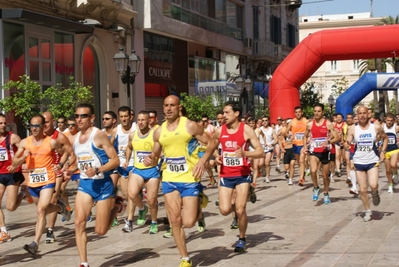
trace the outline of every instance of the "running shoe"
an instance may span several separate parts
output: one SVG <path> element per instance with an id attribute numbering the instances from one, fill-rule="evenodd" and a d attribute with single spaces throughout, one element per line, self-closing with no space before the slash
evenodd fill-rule
<path id="1" fill-rule="evenodd" d="M 306 169 L 305 171 L 305 175 L 308 176 L 310 176 L 310 169 Z"/>
<path id="2" fill-rule="evenodd" d="M 124 219 L 125 223 L 125 225 L 122 229 L 123 232 L 128 233 L 132 232 L 133 230 L 132 222 L 126 219 Z"/>
<path id="3" fill-rule="evenodd" d="M 257 196 L 255 192 L 255 188 L 254 187 L 250 185 L 250 199 L 251 203 L 255 203 L 257 200 Z"/>
<path id="4" fill-rule="evenodd" d="M 335 173 L 337 177 L 341 177 L 341 171 L 340 170 L 336 170 Z"/>
<path id="5" fill-rule="evenodd" d="M 198 220 L 198 224 L 197 228 L 198 232 L 204 232 L 206 228 L 205 219 L 204 221 L 204 216 L 202 213 L 202 218 Z"/>
<path id="6" fill-rule="evenodd" d="M 394 184 L 398 184 L 399 180 L 398 174 L 394 174 L 392 178 L 393 180 L 393 182 Z"/>
<path id="7" fill-rule="evenodd" d="M 119 215 L 123 213 L 124 211 L 124 201 L 123 197 L 119 196 L 116 196 L 115 201 L 115 206 L 118 207 L 117 215 L 118 213 Z"/>
<path id="8" fill-rule="evenodd" d="M 182 259 L 180 264 L 179 267 L 192 267 L 192 261 L 188 260 Z"/>
<path id="9" fill-rule="evenodd" d="M 217 185 L 217 184 L 215 181 L 214 183 L 210 183 L 206 186 L 209 187 L 216 187 Z"/>
<path id="10" fill-rule="evenodd" d="M 287 170 L 285 173 L 285 178 L 288 179 L 289 179 L 289 172 Z"/>
<path id="11" fill-rule="evenodd" d="M 157 234 L 158 232 L 158 224 L 156 223 L 151 223 L 150 227 L 149 234 Z"/>
<path id="12" fill-rule="evenodd" d="M 371 221 L 372 217 L 372 213 L 371 210 L 366 210 L 364 215 L 363 220 L 365 222 Z"/>
<path id="13" fill-rule="evenodd" d="M 202 208 L 206 208 L 208 204 L 209 200 L 208 196 L 202 191 L 199 193 L 200 201 L 200 205 Z"/>
<path id="14" fill-rule="evenodd" d="M 34 241 L 32 241 L 32 243 L 28 245 L 29 244 L 25 244 L 23 248 L 25 250 L 29 253 L 33 255 L 37 255 L 36 254 L 38 250 L 38 244 Z"/>
<path id="15" fill-rule="evenodd" d="M 218 206 L 219 206 L 219 200 L 218 198 L 215 202 L 215 205 Z"/>
<path id="16" fill-rule="evenodd" d="M 173 232 L 171 227 L 169 226 L 166 232 L 163 236 L 165 238 L 172 238 L 173 236 Z"/>
<path id="17" fill-rule="evenodd" d="M 75 213 L 74 212 L 73 210 L 68 211 L 70 212 L 71 216 Z M 66 220 L 63 216 L 61 219 L 62 222 L 65 222 Z"/>
<path id="18" fill-rule="evenodd" d="M 350 177 L 348 177 L 346 181 L 346 182 L 348 185 L 348 187 L 352 187 L 353 185 Z"/>
<path id="19" fill-rule="evenodd" d="M 82 264 L 78 267 L 85 267 L 85 266 L 86 265 Z M 87 267 L 91 267 L 89 265 Z"/>
<path id="20" fill-rule="evenodd" d="M 388 193 L 392 194 L 393 192 L 393 184 L 390 184 L 388 187 Z"/>
<path id="21" fill-rule="evenodd" d="M 293 185 L 293 182 L 291 178 L 290 180 L 289 178 L 288 185 Z"/>
<path id="22" fill-rule="evenodd" d="M 265 181 L 266 183 L 270 183 L 270 181 L 268 177 L 265 177 Z"/>
<path id="23" fill-rule="evenodd" d="M 230 226 L 230 229 L 238 229 L 238 225 L 237 218 L 234 218 Z"/>
<path id="24" fill-rule="evenodd" d="M 380 197 L 378 192 L 377 190 L 374 194 L 372 191 L 372 198 L 373 204 L 374 206 L 378 206 L 380 203 Z"/>
<path id="25" fill-rule="evenodd" d="M 63 217 L 65 218 L 65 221 L 69 221 L 71 218 L 71 213 L 67 210 L 65 201 L 60 198 L 59 198 L 57 202 L 57 204 L 61 209 L 62 210 L 58 213 L 64 216 Z"/>
<path id="26" fill-rule="evenodd" d="M 117 217 L 115 217 L 112 223 L 111 227 L 117 227 L 119 225 L 119 221 L 118 221 Z"/>
<path id="27" fill-rule="evenodd" d="M 55 238 L 54 234 L 52 230 L 47 230 L 45 242 L 46 244 L 53 243 L 56 241 Z"/>
<path id="28" fill-rule="evenodd" d="M 148 207 L 144 205 L 144 209 L 143 210 L 139 210 L 139 213 L 138 218 L 136 224 L 139 226 L 143 226 L 145 223 L 146 222 L 145 217 L 148 211 Z"/>
<path id="29" fill-rule="evenodd" d="M 331 183 L 334 183 L 335 181 L 335 180 L 332 174 L 330 174 L 329 178 Z"/>
<path id="30" fill-rule="evenodd" d="M 261 176 L 264 177 L 266 176 L 266 172 L 265 169 L 260 169 Z"/>
<path id="31" fill-rule="evenodd" d="M 92 217 L 92 213 L 90 210 L 90 213 L 87 219 L 87 222 L 91 222 L 93 220 Z"/>
<path id="32" fill-rule="evenodd" d="M 244 252 L 246 249 L 246 242 L 240 239 L 237 242 L 236 246 L 234 250 L 234 252 Z"/>
<path id="33" fill-rule="evenodd" d="M 326 194 L 325 192 L 323 202 L 326 206 L 327 205 L 331 203 L 331 201 L 328 193 Z"/>
<path id="34" fill-rule="evenodd" d="M 313 201 L 317 201 L 319 197 L 319 195 L 320 189 L 318 188 L 314 188 L 313 190 L 312 199 Z"/>
<path id="35" fill-rule="evenodd" d="M 280 173 L 281 172 L 280 167 L 281 166 L 277 165 L 275 171 L 276 169 L 276 172 Z"/>
<path id="36" fill-rule="evenodd" d="M 9 242 L 12 241 L 10 234 L 2 231 L 0 234 L 0 244 L 5 242 Z"/>
<path id="37" fill-rule="evenodd" d="M 359 194 L 357 189 L 351 189 L 350 188 L 349 193 L 355 196 L 357 196 Z"/>

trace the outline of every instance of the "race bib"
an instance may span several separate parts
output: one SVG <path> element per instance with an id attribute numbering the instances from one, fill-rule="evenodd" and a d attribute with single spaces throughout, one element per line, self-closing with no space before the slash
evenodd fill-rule
<path id="1" fill-rule="evenodd" d="M 357 145 L 357 150 L 363 152 L 369 152 L 373 150 L 373 142 L 371 141 L 367 141 L 365 142 L 358 142 Z"/>
<path id="2" fill-rule="evenodd" d="M 89 178 L 94 179 L 103 179 L 104 177 L 104 173 L 101 172 L 93 177 L 87 177 L 85 173 L 86 170 L 90 168 L 94 168 L 98 167 L 95 163 L 95 158 L 89 153 L 85 154 L 81 154 L 77 156 L 78 167 L 81 173 L 81 174 L 80 178 L 85 179 Z"/>
<path id="3" fill-rule="evenodd" d="M 303 141 L 304 139 L 304 133 L 296 133 L 295 136 L 295 140 L 298 141 Z"/>
<path id="4" fill-rule="evenodd" d="M 388 144 L 391 145 L 396 144 L 396 138 L 392 137 L 389 137 L 388 140 Z M 0 155 L 1 157 L 1 153 Z"/>
<path id="5" fill-rule="evenodd" d="M 136 158 L 138 163 L 143 164 L 144 159 L 151 154 L 151 152 L 145 151 L 136 151 Z"/>
<path id="6" fill-rule="evenodd" d="M 188 172 L 188 168 L 187 161 L 185 157 L 179 157 L 175 158 L 166 158 L 165 161 L 166 165 L 166 169 L 168 172 L 175 173 L 184 173 Z"/>
<path id="7" fill-rule="evenodd" d="M 8 160 L 8 156 L 7 149 L 3 147 L 1 147 L 0 150 L 0 161 L 6 161 Z"/>
<path id="8" fill-rule="evenodd" d="M 223 165 L 226 166 L 243 166 L 243 158 L 241 157 L 236 157 L 235 152 L 223 152 Z"/>
<path id="9" fill-rule="evenodd" d="M 313 144 L 314 148 L 320 148 L 325 146 L 327 141 L 327 138 L 325 137 L 321 137 L 323 138 L 314 138 L 313 140 Z"/>
<path id="10" fill-rule="evenodd" d="M 126 156 L 126 147 L 124 146 L 118 146 L 118 157 L 123 158 Z"/>
<path id="11" fill-rule="evenodd" d="M 38 168 L 31 170 L 29 173 L 30 183 L 32 184 L 36 183 L 47 182 L 48 181 L 48 177 L 47 168 Z"/>

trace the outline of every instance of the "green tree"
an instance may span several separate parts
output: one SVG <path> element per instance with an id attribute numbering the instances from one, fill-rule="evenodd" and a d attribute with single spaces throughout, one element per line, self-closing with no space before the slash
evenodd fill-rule
<path id="1" fill-rule="evenodd" d="M 48 110 L 52 112 L 53 116 L 56 118 L 63 116 L 68 117 L 74 114 L 77 104 L 84 103 L 90 103 L 93 98 L 93 95 L 90 89 L 90 86 L 84 86 L 80 83 L 76 82 L 73 77 L 70 77 L 70 81 L 68 86 L 66 89 L 62 84 L 58 84 L 55 86 L 50 87 L 46 89 L 43 95 L 43 98 L 48 105 Z"/>
<path id="2" fill-rule="evenodd" d="M 21 119 L 24 126 L 27 127 L 29 120 L 35 115 L 40 112 L 41 107 L 43 98 L 41 85 L 37 82 L 31 81 L 30 77 L 26 75 L 22 75 L 18 81 L 9 81 L 3 85 L 3 89 L 10 91 L 10 96 L 5 97 L 4 99 L 0 100 L 0 108 L 6 112 L 14 111 L 16 116 L 17 116 Z"/>
<path id="3" fill-rule="evenodd" d="M 304 116 L 309 117 L 313 116 L 313 107 L 316 103 L 320 103 L 323 96 L 314 90 L 315 86 L 315 82 L 307 82 L 302 86 L 301 93 L 301 97 L 300 102 L 304 112 Z"/>
<path id="4" fill-rule="evenodd" d="M 207 96 L 199 95 L 187 95 L 186 93 L 182 93 L 181 96 L 181 105 L 185 108 L 187 113 L 187 117 L 191 120 L 196 121 L 200 120 L 202 115 L 207 115 L 211 118 L 215 118 L 217 109 L 214 104 L 215 98 L 214 99 L 212 95 L 205 95 Z"/>
<path id="5" fill-rule="evenodd" d="M 332 84 L 333 90 L 332 88 L 332 93 L 335 98 L 339 97 L 340 95 L 348 89 L 349 85 L 349 81 L 345 79 L 347 78 L 345 76 L 340 79 L 337 79 L 333 80 L 334 82 L 333 86 Z"/>

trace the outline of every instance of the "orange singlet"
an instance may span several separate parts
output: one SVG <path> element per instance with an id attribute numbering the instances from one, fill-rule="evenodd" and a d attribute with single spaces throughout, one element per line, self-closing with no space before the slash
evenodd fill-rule
<path id="1" fill-rule="evenodd" d="M 50 145 L 51 137 L 46 136 L 41 144 L 37 146 L 33 145 L 33 136 L 29 136 L 26 140 L 26 145 L 25 150 L 29 150 L 30 152 L 29 156 L 26 159 L 27 169 L 29 170 L 28 177 L 29 175 L 28 187 L 38 187 L 53 183 L 55 183 L 56 177 L 54 172 L 52 168 L 54 163 L 54 155 Z"/>
<path id="2" fill-rule="evenodd" d="M 306 118 L 302 118 L 300 121 L 295 118 L 292 120 L 291 129 L 292 134 L 293 138 L 293 142 L 292 140 L 293 145 L 297 146 L 301 146 L 305 145 L 303 143 L 305 132 L 306 132 L 307 120 Z"/>

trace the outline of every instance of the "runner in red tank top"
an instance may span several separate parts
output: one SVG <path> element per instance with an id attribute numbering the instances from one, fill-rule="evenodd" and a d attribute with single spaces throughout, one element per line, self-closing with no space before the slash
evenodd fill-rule
<path id="1" fill-rule="evenodd" d="M 12 158 L 14 155 L 21 140 L 19 136 L 6 130 L 7 124 L 5 115 L 0 113 L 0 244 L 6 242 L 11 241 L 11 237 L 7 230 L 5 223 L 5 217 L 1 207 L 4 194 L 6 192 L 6 210 L 12 211 L 16 210 L 25 196 L 25 192 L 23 189 L 19 195 L 18 190 L 20 184 L 25 180 L 21 172 L 21 167 L 15 168 L 12 165 Z"/>
<path id="2" fill-rule="evenodd" d="M 333 124 L 339 138 L 339 140 L 335 145 L 336 152 L 335 161 L 335 174 L 338 177 L 342 176 L 341 175 L 341 165 L 344 160 L 343 137 L 343 129 L 347 127 L 342 114 L 337 112 L 336 117 L 336 122 Z"/>
<path id="3" fill-rule="evenodd" d="M 248 158 L 259 158 L 263 157 L 263 150 L 258 139 L 255 134 L 254 130 L 250 127 L 239 121 L 241 113 L 241 106 L 236 102 L 227 102 L 224 107 L 223 113 L 225 124 L 220 128 L 216 130 L 211 141 L 208 145 L 205 154 L 200 160 L 193 171 L 196 176 L 202 176 L 204 169 L 204 164 L 221 142 L 222 148 L 222 154 L 219 161 L 221 164 L 219 191 L 219 207 L 222 215 L 227 216 L 235 209 L 231 206 L 233 194 L 233 190 L 236 189 L 235 210 L 238 218 L 239 236 L 234 252 L 243 252 L 246 248 L 246 242 L 245 238 L 247 226 L 247 222 L 246 205 L 248 197 L 251 180 L 251 172 Z M 248 152 L 248 141 L 255 150 Z"/>
<path id="4" fill-rule="evenodd" d="M 305 153 L 309 153 L 311 176 L 314 186 L 312 197 L 313 201 L 317 201 L 319 197 L 318 175 L 317 175 L 319 163 L 323 164 L 322 168 L 322 172 L 324 187 L 324 204 L 331 204 L 330 198 L 328 193 L 330 180 L 328 176 L 329 166 L 329 153 L 328 148 L 330 144 L 339 141 L 338 137 L 331 122 L 323 118 L 324 104 L 318 103 L 313 107 L 314 119 L 307 124 L 304 141 L 307 146 L 309 141 L 309 147 L 306 148 Z"/>

